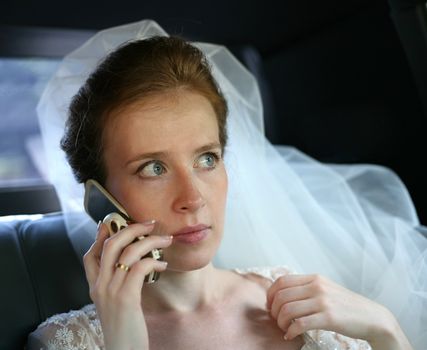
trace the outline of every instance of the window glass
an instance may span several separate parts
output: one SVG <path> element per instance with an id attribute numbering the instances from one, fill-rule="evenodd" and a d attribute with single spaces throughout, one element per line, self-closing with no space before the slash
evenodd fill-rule
<path id="1" fill-rule="evenodd" d="M 59 63 L 58 59 L 20 58 L 0 58 L 0 114 L 1 118 L 0 127 L 0 187 L 18 186 L 45 183 L 46 179 L 38 160 L 43 158 L 39 127 L 36 112 L 36 105 L 46 84 L 57 68 Z"/>

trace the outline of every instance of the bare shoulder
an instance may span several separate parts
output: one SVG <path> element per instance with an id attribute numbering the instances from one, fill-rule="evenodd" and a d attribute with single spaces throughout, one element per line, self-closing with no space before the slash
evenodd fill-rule
<path id="1" fill-rule="evenodd" d="M 250 283 L 253 284 L 262 290 L 266 292 L 271 285 L 272 285 L 272 281 L 258 274 L 254 273 L 250 272 L 252 273 L 246 273 L 241 275 L 242 280 Z"/>

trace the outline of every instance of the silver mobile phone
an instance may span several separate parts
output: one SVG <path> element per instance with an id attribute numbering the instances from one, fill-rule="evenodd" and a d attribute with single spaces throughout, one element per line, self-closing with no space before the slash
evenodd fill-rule
<path id="1" fill-rule="evenodd" d="M 128 226 L 128 223 L 133 222 L 121 204 L 104 188 L 95 180 L 89 179 L 85 184 L 84 207 L 89 216 L 97 223 L 101 221 L 107 225 L 110 236 L 118 232 L 122 229 Z M 161 249 L 155 249 L 143 257 L 150 257 L 158 260 L 162 260 L 163 254 Z M 147 283 L 152 283 L 158 280 L 160 273 L 156 271 L 153 271 L 147 275 L 144 280 Z M 138 239 L 143 239 L 143 236 Z"/>

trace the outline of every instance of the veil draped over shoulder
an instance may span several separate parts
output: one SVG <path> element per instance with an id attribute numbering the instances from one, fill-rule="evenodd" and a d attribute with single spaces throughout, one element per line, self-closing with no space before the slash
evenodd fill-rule
<path id="1" fill-rule="evenodd" d="M 263 130 L 263 109 L 257 84 L 253 76 L 222 46 L 203 43 L 192 43 L 205 53 L 211 65 L 213 74 L 228 102 L 229 112 L 227 124 L 229 140 L 225 153 L 225 161 L 229 179 L 229 187 L 224 238 L 214 262 L 216 266 L 226 268 L 285 265 L 299 273 L 319 273 L 388 307 L 394 314 L 416 349 L 424 349 L 427 342 L 427 239 L 417 231 L 419 223 L 412 201 L 404 185 L 392 171 L 380 166 L 366 165 L 334 166 L 322 164 L 291 147 L 271 145 L 265 137 Z M 77 184 L 59 146 L 67 116 L 67 109 L 72 97 L 104 56 L 126 41 L 145 38 L 156 35 L 168 35 L 155 22 L 147 20 L 102 31 L 65 58 L 54 76 L 47 85 L 37 108 L 51 179 L 60 198 L 69 235 L 75 249 L 81 255 L 94 238 L 96 226 L 83 211 L 83 185 Z"/>

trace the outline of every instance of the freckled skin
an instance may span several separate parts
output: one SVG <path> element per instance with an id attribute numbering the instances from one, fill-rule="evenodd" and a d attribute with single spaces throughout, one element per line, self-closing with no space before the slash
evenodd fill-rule
<path id="1" fill-rule="evenodd" d="M 219 144 L 211 150 L 221 153 L 216 115 L 209 101 L 204 96 L 186 91 L 170 95 L 157 96 L 112 113 L 104 131 L 104 159 L 107 170 L 106 187 L 123 206 L 134 220 L 140 222 L 156 219 L 156 227 L 153 234 L 171 234 L 186 226 L 203 223 L 210 227 L 208 236 L 196 244 L 182 244 L 175 242 L 164 250 L 164 260 L 168 262 L 168 270 L 161 273 L 160 281 L 150 285 L 144 285 L 142 293 L 142 307 L 149 334 L 150 349 L 263 349 L 300 349 L 302 344 L 301 337 L 287 343 L 283 339 L 283 334 L 265 308 L 267 288 L 271 283 L 263 279 L 240 275 L 233 272 L 214 268 L 211 263 L 222 239 L 227 189 L 227 175 L 221 158 L 210 168 L 211 159 L 203 155 L 207 152 L 196 152 L 201 147 L 211 144 Z M 159 157 L 139 157 L 144 153 L 163 152 Z M 153 160 L 158 161 L 155 165 L 143 165 Z"/>
<path id="2" fill-rule="evenodd" d="M 175 244 L 165 250 L 165 260 L 169 262 L 168 268 L 181 271 L 192 270 L 206 265 L 214 256 L 222 237 L 227 186 L 227 177 L 223 162 L 219 161 L 215 169 L 210 171 L 204 168 L 194 167 L 200 154 L 193 153 L 197 148 L 210 143 L 219 143 L 218 128 L 215 112 L 207 99 L 200 95 L 191 93 L 186 93 L 178 98 L 162 96 L 152 99 L 141 105 L 135 105 L 123 110 L 117 115 L 113 115 L 111 121 L 107 124 L 104 136 L 106 140 L 104 156 L 108 174 L 106 187 L 123 205 L 133 219 L 140 222 L 153 219 L 157 221 L 156 231 L 170 234 L 186 226 L 201 223 L 212 226 L 209 237 L 196 246 L 191 246 L 191 255 L 187 246 Z M 126 165 L 128 161 L 143 153 L 160 151 L 169 153 L 161 160 L 167 169 L 166 173 L 156 178 L 144 178 L 135 173 L 137 169 L 146 159 Z"/>

